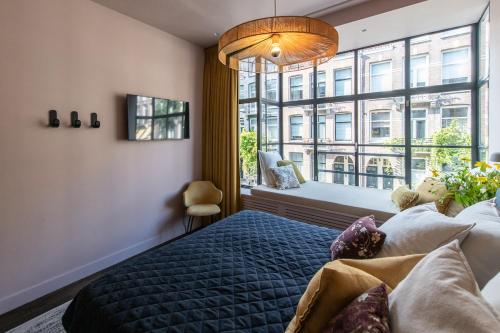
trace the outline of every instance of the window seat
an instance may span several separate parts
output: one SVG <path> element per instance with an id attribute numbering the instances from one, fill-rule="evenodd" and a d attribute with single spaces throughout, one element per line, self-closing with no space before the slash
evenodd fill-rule
<path id="1" fill-rule="evenodd" d="M 280 190 L 262 185 L 257 186 L 251 189 L 250 194 L 242 194 L 243 208 L 261 210 L 270 212 L 293 219 L 320 225 L 344 229 L 361 216 L 374 215 L 379 225 L 399 212 L 398 208 L 390 201 L 391 191 L 335 184 L 331 184 L 309 181 L 295 189 Z"/>

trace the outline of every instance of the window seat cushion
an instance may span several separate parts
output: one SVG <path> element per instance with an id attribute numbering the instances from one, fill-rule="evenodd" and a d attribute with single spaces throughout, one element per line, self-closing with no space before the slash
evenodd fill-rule
<path id="1" fill-rule="evenodd" d="M 374 215 L 378 221 L 386 221 L 400 211 L 391 200 L 391 191 L 352 186 L 316 182 L 312 181 L 308 181 L 299 188 L 281 190 L 262 185 L 251 188 L 251 195 L 268 199 L 327 210 L 332 210 L 336 212 L 358 216 L 363 216 Z"/>

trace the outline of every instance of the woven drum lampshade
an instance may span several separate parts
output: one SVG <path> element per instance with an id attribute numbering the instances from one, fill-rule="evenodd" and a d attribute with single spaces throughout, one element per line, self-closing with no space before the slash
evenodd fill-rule
<path id="1" fill-rule="evenodd" d="M 233 69 L 254 72 L 285 72 L 298 69 L 289 65 L 300 64 L 300 68 L 306 68 L 321 64 L 334 57 L 338 50 L 338 33 L 334 27 L 321 20 L 308 17 L 294 16 L 276 16 L 247 22 L 239 25 L 227 31 L 219 38 L 218 57 L 221 62 Z M 250 59 L 250 65 L 240 67 L 240 60 Z"/>

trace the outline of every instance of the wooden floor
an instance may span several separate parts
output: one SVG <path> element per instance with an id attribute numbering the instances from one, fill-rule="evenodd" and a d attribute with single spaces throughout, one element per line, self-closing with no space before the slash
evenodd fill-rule
<path id="1" fill-rule="evenodd" d="M 104 275 L 116 266 L 133 258 L 132 257 L 122 262 L 80 280 L 33 301 L 8 312 L 0 316 L 0 332 L 5 332 L 13 328 L 66 302 L 74 298 L 78 291 L 86 285 Z M 168 241 L 135 256 L 137 256 L 150 251 L 188 235 L 189 234 L 184 234 Z"/>

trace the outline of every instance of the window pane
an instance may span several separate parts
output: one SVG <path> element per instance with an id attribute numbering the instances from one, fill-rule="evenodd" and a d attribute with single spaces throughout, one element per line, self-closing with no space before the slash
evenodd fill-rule
<path id="1" fill-rule="evenodd" d="M 255 185 L 257 180 L 257 107 L 256 103 L 249 103 L 245 104 L 239 104 L 240 137 L 239 139 L 240 145 L 239 150 L 240 162 L 240 181 L 242 185 Z"/>
<path id="2" fill-rule="evenodd" d="M 480 22 L 479 27 L 479 47 L 478 45 L 479 53 L 479 80 L 485 79 L 489 77 L 489 60 L 490 38 L 490 20 L 489 7 L 485 13 Z"/>
<path id="3" fill-rule="evenodd" d="M 427 53 L 423 55 L 411 56 L 410 71 L 410 86 L 411 88 L 428 86 L 429 78 L 429 70 L 428 59 L 429 57 Z"/>
<path id="4" fill-rule="evenodd" d="M 313 161 L 314 153 L 314 149 L 312 145 L 295 145 L 285 144 L 283 147 L 283 158 L 291 160 L 298 166 L 302 174 L 306 180 L 314 180 L 314 166 Z"/>
<path id="5" fill-rule="evenodd" d="M 354 146 L 347 147 L 343 146 L 320 146 L 318 149 L 318 181 L 323 182 L 355 186 L 355 169 Z"/>
<path id="6" fill-rule="evenodd" d="M 404 86 L 403 74 L 405 49 L 404 48 L 404 41 L 400 42 L 391 43 L 360 50 L 358 54 L 359 62 L 359 91 L 363 93 L 385 91 L 398 89 L 402 89 Z"/>
<path id="7" fill-rule="evenodd" d="M 338 142 L 340 143 L 353 142 L 354 138 L 353 131 L 353 124 L 354 102 L 345 102 L 341 103 L 330 103 L 320 104 L 317 106 L 318 122 L 318 144 L 329 144 Z M 320 119 L 325 119 L 325 124 L 320 123 Z"/>
<path id="8" fill-rule="evenodd" d="M 349 52 L 340 54 L 329 60 L 329 61 L 318 66 L 318 73 L 325 73 L 325 97 L 352 95 L 354 90 L 353 87 L 354 52 Z"/>
<path id="9" fill-rule="evenodd" d="M 311 91 L 310 87 L 311 87 L 313 83 L 312 78 L 312 74 L 315 68 L 310 68 L 302 69 L 301 64 L 291 65 L 288 68 L 297 69 L 297 71 L 287 72 L 283 73 L 283 101 L 294 101 L 306 99 L 312 99 Z"/>
<path id="10" fill-rule="evenodd" d="M 489 131 L 488 127 L 489 105 L 489 85 L 485 83 L 479 90 L 479 144 L 481 148 L 488 148 L 489 144 Z M 486 159 L 482 159 L 483 161 Z"/>
<path id="11" fill-rule="evenodd" d="M 262 146 L 267 145 L 277 145 L 279 142 L 279 109 L 277 106 L 265 104 L 261 104 L 261 127 L 260 131 L 261 143 Z"/>
<path id="12" fill-rule="evenodd" d="M 282 122 L 283 130 L 283 138 L 284 142 L 296 142 L 313 143 L 313 133 L 312 129 L 313 119 L 313 107 L 310 105 L 301 106 L 287 107 L 283 108 L 283 118 Z"/>
<path id="13" fill-rule="evenodd" d="M 271 73 L 260 73 L 261 83 L 261 97 L 273 101 L 278 101 L 279 97 L 278 85 L 279 79 L 279 75 L 276 71 Z"/>
<path id="14" fill-rule="evenodd" d="M 432 175 L 432 171 L 435 170 L 439 172 L 445 171 L 449 171 L 463 164 L 462 158 L 471 158 L 471 148 L 412 148 L 412 186 L 414 187 L 418 185 L 424 178 Z"/>
<path id="15" fill-rule="evenodd" d="M 401 185 L 404 184 L 404 147 L 361 147 L 359 159 L 360 167 L 360 173 L 363 174 L 360 178 L 360 186 L 388 190 L 392 190 Z"/>
<path id="16" fill-rule="evenodd" d="M 465 82 L 470 82 L 471 64 L 470 50 L 471 40 L 471 31 L 470 27 L 465 27 L 439 33 L 431 34 L 411 39 L 410 51 L 411 57 L 411 87 L 418 87 Z"/>
<path id="17" fill-rule="evenodd" d="M 239 72 L 239 99 L 243 99 L 254 98 L 256 97 L 255 87 L 256 83 L 256 77 L 254 73 L 247 71 L 250 70 L 254 70 L 255 67 L 254 58 L 251 58 L 240 61 L 239 65 L 241 70 Z"/>
<path id="18" fill-rule="evenodd" d="M 411 97 L 411 103 L 412 143 L 422 145 L 422 144 L 435 145 L 465 145 L 467 146 L 471 144 L 471 107 L 470 109 L 471 97 L 470 92 L 455 92 L 451 93 L 445 93 L 416 95 Z"/>
<path id="19" fill-rule="evenodd" d="M 360 101 L 359 108 L 360 123 L 359 142 L 363 144 L 400 144 L 404 143 L 404 114 L 405 106 L 403 97 L 396 97 L 392 98 L 368 100 Z"/>

